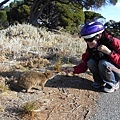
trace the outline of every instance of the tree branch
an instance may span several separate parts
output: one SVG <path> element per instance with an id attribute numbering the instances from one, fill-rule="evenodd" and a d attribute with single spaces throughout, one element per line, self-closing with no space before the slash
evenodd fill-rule
<path id="1" fill-rule="evenodd" d="M 10 0 L 4 0 L 4 1 L 0 3 L 0 8 L 2 6 Z"/>

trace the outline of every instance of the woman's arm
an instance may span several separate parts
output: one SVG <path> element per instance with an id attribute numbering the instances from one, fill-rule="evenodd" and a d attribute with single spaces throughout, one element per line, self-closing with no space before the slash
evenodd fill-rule
<path id="1" fill-rule="evenodd" d="M 87 50 L 82 56 L 82 60 L 79 64 L 79 65 L 73 67 L 74 69 L 74 74 L 77 74 L 86 72 L 88 67 L 87 66 L 87 61 L 89 54 L 89 52 Z"/>
<path id="2" fill-rule="evenodd" d="M 89 54 L 87 50 L 82 56 L 82 58 L 81 62 L 77 65 L 73 67 L 65 68 L 64 72 L 69 73 L 69 72 L 73 72 L 75 74 L 83 73 L 86 72 L 87 68 L 87 62 L 88 56 Z"/>
<path id="3" fill-rule="evenodd" d="M 112 43 L 112 45 L 115 50 L 110 53 L 112 54 L 109 55 L 112 62 L 115 63 L 120 69 L 120 40 L 116 38 L 115 37 Z"/>

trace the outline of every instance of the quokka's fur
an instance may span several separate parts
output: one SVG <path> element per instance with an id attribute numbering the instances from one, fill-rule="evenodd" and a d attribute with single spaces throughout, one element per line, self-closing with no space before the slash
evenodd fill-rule
<path id="1" fill-rule="evenodd" d="M 22 87 L 27 91 L 25 92 L 29 92 L 32 88 L 39 88 L 37 87 L 41 86 L 43 91 L 44 87 L 45 84 L 48 80 L 53 78 L 54 76 L 53 72 L 51 71 L 47 71 L 49 70 L 45 71 L 44 73 L 35 71 L 27 71 L 22 74 L 21 75 L 19 80 L 18 81 L 18 85 Z"/>

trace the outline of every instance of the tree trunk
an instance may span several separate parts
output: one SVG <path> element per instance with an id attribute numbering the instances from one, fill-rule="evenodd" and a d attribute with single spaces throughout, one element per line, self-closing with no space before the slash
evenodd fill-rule
<path id="1" fill-rule="evenodd" d="M 4 0 L 4 1 L 0 3 L 0 7 L 1 7 L 6 3 L 11 0 Z"/>
<path id="2" fill-rule="evenodd" d="M 37 22 L 37 20 L 41 15 L 44 9 L 48 6 L 51 1 L 52 0 L 34 0 L 34 2 L 32 6 L 31 7 L 30 14 L 30 18 L 29 23 L 33 25 Z M 40 5 L 44 2 L 46 4 L 42 4 L 44 5 L 40 8 Z M 39 11 L 39 9 L 40 9 L 40 10 Z"/>

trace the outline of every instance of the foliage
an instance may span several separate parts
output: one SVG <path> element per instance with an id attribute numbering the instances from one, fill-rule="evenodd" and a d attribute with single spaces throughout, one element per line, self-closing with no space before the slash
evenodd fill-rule
<path id="1" fill-rule="evenodd" d="M 70 3 L 75 6 L 78 6 L 83 9 L 84 8 L 88 9 L 93 8 L 100 8 L 100 7 L 109 3 L 113 5 L 115 5 L 117 2 L 117 0 L 106 0 L 108 1 L 102 0 L 84 0 L 86 1 L 82 0 L 56 0 L 58 1 L 54 0 L 34 0 L 34 1 L 31 7 L 30 18 L 30 24 L 35 24 L 35 23 L 37 20 L 42 14 L 47 7 L 48 9 L 48 6 L 52 4 L 57 2 L 63 5 L 65 5 L 63 4 L 69 5 Z M 53 5 L 52 7 L 54 7 Z"/>
<path id="2" fill-rule="evenodd" d="M 61 4 L 56 2 L 55 4 L 54 2 L 52 3 L 48 6 L 46 8 L 39 17 L 42 22 L 42 24 L 38 26 L 45 26 L 49 28 L 50 29 L 55 29 L 59 27 L 59 26 L 64 28 L 68 31 L 77 31 L 77 27 L 79 24 L 84 22 L 84 13 L 82 9 L 83 8 L 77 7 L 79 6 L 74 6 L 71 4 L 65 5 L 67 4 Z M 11 8 L 9 12 L 8 10 L 8 18 L 9 20 L 13 25 L 14 21 L 19 21 L 17 22 L 22 23 L 24 21 L 28 22 L 28 21 L 30 14 L 30 6 L 28 5 L 31 5 L 30 0 L 29 2 L 25 2 L 25 3 L 18 6 L 14 8 Z M 42 3 L 40 8 L 44 5 Z M 16 14 L 15 18 L 14 15 L 14 14 Z"/>
<path id="3" fill-rule="evenodd" d="M 6 21 L 7 20 L 7 16 L 6 11 L 0 10 L 0 23 L 2 23 Z"/>
<path id="4" fill-rule="evenodd" d="M 29 20 L 30 11 L 30 7 L 26 5 L 23 4 L 23 5 L 18 8 L 18 12 L 21 14 L 19 15 L 23 17 L 22 18 L 24 21 L 25 22 Z"/>
<path id="5" fill-rule="evenodd" d="M 100 14 L 88 11 L 83 12 L 83 8 L 89 9 L 90 8 L 99 8 L 103 5 L 105 5 L 109 3 L 113 5 L 114 5 L 118 2 L 115 0 L 108 0 L 107 2 L 103 0 L 102 1 L 96 0 L 89 0 L 85 1 L 77 0 L 33 0 L 19 0 L 21 1 L 16 0 L 13 2 L 11 2 L 9 8 L 7 7 L 5 8 L 7 12 L 8 20 L 10 24 L 18 23 L 26 23 L 26 22 L 36 26 L 42 26 L 46 27 L 50 29 L 54 29 L 65 28 L 67 32 L 68 31 L 72 33 L 78 31 L 78 25 L 83 23 L 84 21 L 86 22 L 94 18 L 95 17 L 101 17 L 101 15 Z M 38 24 L 37 22 L 38 18 L 41 22 L 41 24 Z"/>
<path id="6" fill-rule="evenodd" d="M 7 86 L 0 84 L 0 90 L 2 93 L 7 91 L 8 90 Z"/>
<path id="7" fill-rule="evenodd" d="M 9 6 L 11 7 L 9 8 L 13 8 L 17 6 L 16 5 L 14 2 L 11 2 Z"/>
<path id="8" fill-rule="evenodd" d="M 22 106 L 22 107 L 25 113 L 27 113 L 33 110 L 34 110 L 35 106 L 35 104 L 34 106 L 35 102 L 27 102 L 27 104 L 26 102 L 24 106 Z"/>
<path id="9" fill-rule="evenodd" d="M 98 18 L 105 18 L 100 14 L 95 12 L 89 11 L 84 11 L 85 15 L 85 23 L 90 21 L 97 17 Z"/>
<path id="10" fill-rule="evenodd" d="M 114 36 L 119 38 L 120 40 L 120 22 L 116 22 L 112 20 L 108 21 L 106 24 L 105 22 L 105 27 L 108 32 Z"/>
<path id="11" fill-rule="evenodd" d="M 71 31 L 74 32 L 79 31 L 77 29 L 79 24 L 84 23 L 84 18 L 85 20 L 84 16 L 84 13 L 82 9 L 74 6 L 71 4 L 67 4 L 69 5 L 57 3 L 56 6 L 61 14 L 60 15 L 60 25 L 59 23 L 60 26 L 65 28 L 67 31 Z"/>
<path id="12" fill-rule="evenodd" d="M 62 68 L 62 56 L 59 56 L 57 61 L 54 66 L 54 71 L 55 69 L 58 73 L 61 72 Z"/>
<path id="13" fill-rule="evenodd" d="M 30 7 L 24 4 L 20 4 L 22 5 L 19 4 L 17 5 L 16 6 L 16 7 L 11 8 L 8 12 L 7 10 L 8 20 L 10 23 L 10 24 L 14 24 L 16 21 L 20 23 L 27 22 L 28 22 L 30 14 Z"/>
<path id="14" fill-rule="evenodd" d="M 115 0 L 84 0 L 86 1 L 82 0 L 83 1 L 79 0 L 71 0 L 73 1 L 77 1 L 80 5 L 81 3 L 83 7 L 88 10 L 88 9 L 92 8 L 97 9 L 101 7 L 107 5 L 111 5 L 109 4 L 114 5 L 119 1 Z"/>

